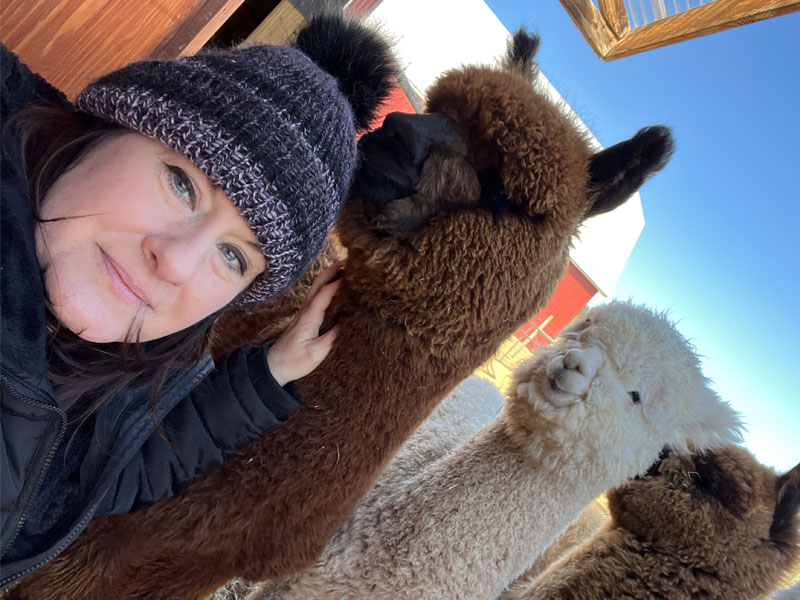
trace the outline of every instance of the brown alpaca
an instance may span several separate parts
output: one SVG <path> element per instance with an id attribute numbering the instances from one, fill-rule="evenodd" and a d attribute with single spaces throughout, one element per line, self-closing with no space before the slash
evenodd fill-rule
<path id="1" fill-rule="evenodd" d="M 236 575 L 253 581 L 274 578 L 306 568 L 320 556 L 329 537 L 365 494 L 398 449 L 453 387 L 491 356 L 500 343 L 547 302 L 566 265 L 570 241 L 586 217 L 615 208 L 665 163 L 673 146 L 667 129 L 647 128 L 630 140 L 592 156 L 588 141 L 573 122 L 534 89 L 532 59 L 539 41 L 520 31 L 505 68 L 469 67 L 447 73 L 429 90 L 429 115 L 395 118 L 360 141 L 363 159 L 354 187 L 356 193 L 338 223 L 339 236 L 348 253 L 340 291 L 327 312 L 342 329 L 333 352 L 315 372 L 295 384 L 306 407 L 292 414 L 285 425 L 253 443 L 190 486 L 184 494 L 133 514 L 95 519 L 71 547 L 15 590 L 19 599 L 201 599 Z M 440 191 L 456 186 L 465 196 L 440 202 Z M 412 215 L 407 197 L 414 197 Z"/>
<path id="2" fill-rule="evenodd" d="M 737 445 L 695 456 L 671 453 L 645 476 L 613 490 L 607 495 L 612 521 L 588 541 L 531 582 L 516 584 L 504 598 L 519 600 L 599 600 L 609 598 L 674 600 L 692 598 L 715 600 L 751 600 L 774 589 L 791 570 L 797 568 L 800 557 L 800 517 L 800 464 L 782 476 L 759 464 L 749 452 Z"/>

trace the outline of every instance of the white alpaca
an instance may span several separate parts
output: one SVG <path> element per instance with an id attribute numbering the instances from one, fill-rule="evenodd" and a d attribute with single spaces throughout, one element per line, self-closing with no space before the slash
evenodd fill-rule
<path id="1" fill-rule="evenodd" d="M 536 356 L 517 370 L 504 413 L 448 455 L 382 493 L 331 539 L 321 560 L 313 568 L 254 592 L 250 600 L 283 599 L 495 599 L 578 515 L 583 507 L 601 493 L 646 470 L 666 445 L 680 450 L 715 448 L 740 439 L 738 415 L 709 388 L 692 347 L 664 316 L 628 303 L 613 303 L 590 310 L 587 319 L 571 326 L 556 343 L 539 351 Z"/>

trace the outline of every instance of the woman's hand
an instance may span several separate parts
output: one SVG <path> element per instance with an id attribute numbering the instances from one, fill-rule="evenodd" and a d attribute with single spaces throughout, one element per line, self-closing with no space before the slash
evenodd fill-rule
<path id="1" fill-rule="evenodd" d="M 336 325 L 324 334 L 319 336 L 319 329 L 323 321 L 324 313 L 340 286 L 340 280 L 332 281 L 339 273 L 342 263 L 338 262 L 319 273 L 311 285 L 307 299 L 290 324 L 280 337 L 269 349 L 267 353 L 268 367 L 274 379 L 282 386 L 291 381 L 301 378 L 314 370 L 328 354 L 337 335 L 338 330 Z"/>

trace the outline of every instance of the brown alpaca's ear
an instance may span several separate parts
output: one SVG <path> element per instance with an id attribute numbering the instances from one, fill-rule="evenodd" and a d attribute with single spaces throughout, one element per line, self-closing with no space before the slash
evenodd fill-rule
<path id="1" fill-rule="evenodd" d="M 508 70 L 517 70 L 532 81 L 534 77 L 538 72 L 538 65 L 533 61 L 538 51 L 540 43 L 540 39 L 538 35 L 529 33 L 521 28 L 509 39 L 506 56 L 503 61 L 503 67 Z"/>
<path id="2" fill-rule="evenodd" d="M 590 157 L 589 170 L 590 179 L 587 188 L 588 204 L 587 217 L 611 211 L 626 201 L 633 193 L 637 191 L 649 176 L 663 168 L 669 160 L 674 150 L 674 143 L 670 130 L 663 126 L 654 126 L 641 129 L 633 138 L 605 149 Z"/>
<path id="3" fill-rule="evenodd" d="M 800 540 L 800 534 L 798 530 L 798 513 L 800 509 L 800 463 L 788 472 L 776 479 L 776 505 L 770 530 L 770 538 L 779 549 L 786 552 L 792 551 L 797 552 L 797 545 Z"/>
<path id="4" fill-rule="evenodd" d="M 728 473 L 718 464 L 718 455 L 714 452 L 694 455 L 694 476 L 692 480 L 692 491 L 704 497 L 709 497 L 716 500 L 733 515 L 740 517 L 744 515 L 752 501 L 753 494 L 748 488 L 737 481 L 734 474 Z"/>

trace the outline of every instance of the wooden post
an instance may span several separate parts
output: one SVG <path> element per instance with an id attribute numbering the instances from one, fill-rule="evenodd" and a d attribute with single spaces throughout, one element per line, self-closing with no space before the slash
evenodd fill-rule
<path id="1" fill-rule="evenodd" d="M 714 0 L 714 1 L 631 30 L 609 49 L 603 57 L 604 60 L 612 60 L 717 32 L 727 29 L 782 15 L 800 10 L 800 0 Z"/>
<path id="2" fill-rule="evenodd" d="M 176 56 L 185 56 L 194 54 L 200 50 L 241 4 L 245 0 L 205 0 L 196 7 L 194 11 L 185 18 L 173 32 L 164 39 L 152 53 L 153 58 L 170 58 Z"/>
<path id="3" fill-rule="evenodd" d="M 292 4 L 289 0 L 282 0 L 277 6 L 247 38 L 242 42 L 242 46 L 264 43 L 281 44 L 294 37 L 307 22 L 303 16 Z"/>
<path id="4" fill-rule="evenodd" d="M 614 33 L 591 0 L 561 0 L 562 6 L 566 9 L 572 20 L 581 32 L 586 40 L 598 56 L 603 57 L 610 51 L 617 39 Z"/>
<path id="5" fill-rule="evenodd" d="M 629 31 L 629 24 L 626 11 L 623 0 L 598 0 L 599 10 L 603 18 L 617 38 L 619 38 Z"/>
<path id="6" fill-rule="evenodd" d="M 631 30 L 623 0 L 597 0 L 598 7 L 590 0 L 560 0 L 564 8 L 599 57 L 607 61 L 631 55 L 757 21 L 786 14 L 800 10 L 800 0 L 715 0 L 697 7 L 666 17 Z"/>

